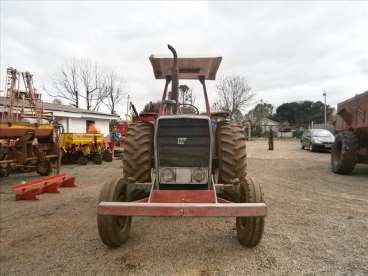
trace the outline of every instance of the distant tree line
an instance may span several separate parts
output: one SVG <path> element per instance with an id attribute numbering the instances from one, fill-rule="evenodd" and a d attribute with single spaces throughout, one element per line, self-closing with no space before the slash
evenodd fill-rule
<path id="1" fill-rule="evenodd" d="M 274 108 L 272 104 L 264 103 L 266 102 L 261 101 L 261 103 L 258 103 L 254 108 L 250 110 L 246 116 L 246 119 L 249 119 L 255 122 L 255 124 L 260 124 L 263 119 L 268 118 L 272 118 L 273 114 L 273 110 Z"/>
<path id="2" fill-rule="evenodd" d="M 276 110 L 276 112 L 273 116 L 274 119 L 280 122 L 285 122 L 286 120 L 290 124 L 299 127 L 308 127 L 312 121 L 315 123 L 324 123 L 324 103 L 320 101 L 315 102 L 311 101 L 301 101 L 299 102 L 295 102 L 285 103 L 279 106 Z M 331 122 L 334 110 L 331 106 L 327 105 L 327 120 Z"/>
<path id="3" fill-rule="evenodd" d="M 251 110 L 247 113 L 247 118 L 251 119 L 256 122 L 262 121 L 262 119 L 267 118 L 281 122 L 287 122 L 291 125 L 299 127 L 308 127 L 312 121 L 315 123 L 324 123 L 324 104 L 320 101 L 315 102 L 311 101 L 300 101 L 296 102 L 285 103 L 277 107 L 276 111 L 273 115 L 273 105 L 266 103 L 262 102 L 258 104 Z M 331 121 L 333 116 L 334 110 L 331 106 L 327 105 L 327 120 Z"/>

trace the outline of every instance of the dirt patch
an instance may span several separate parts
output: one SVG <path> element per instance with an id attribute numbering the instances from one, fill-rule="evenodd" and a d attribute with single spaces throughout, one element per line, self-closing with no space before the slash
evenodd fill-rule
<path id="1" fill-rule="evenodd" d="M 329 171 L 329 153 L 312 153 L 301 150 L 297 141 L 275 141 L 275 150 L 269 153 L 267 141 L 250 141 L 248 145 L 249 160 L 248 164 L 249 174 L 262 184 L 269 209 L 269 214 L 266 220 L 265 236 L 258 247 L 249 249 L 238 244 L 236 237 L 235 218 L 133 218 L 131 238 L 123 247 L 113 250 L 106 248 L 99 239 L 96 226 L 96 203 L 99 191 L 103 183 L 121 172 L 121 161 L 99 165 L 75 166 L 66 166 L 62 169 L 77 178 L 77 188 L 63 188 L 60 194 L 42 194 L 39 201 L 15 201 L 10 189 L 12 185 L 19 183 L 34 174 L 13 175 L 7 178 L 0 178 L 0 230 L 0 270 L 2 275 L 43 275 L 48 273 L 54 275 L 94 274 L 101 275 L 277 275 L 282 274 L 295 275 L 301 274 L 318 275 L 368 275 L 368 166 L 359 165 L 352 176 L 335 175 Z"/>

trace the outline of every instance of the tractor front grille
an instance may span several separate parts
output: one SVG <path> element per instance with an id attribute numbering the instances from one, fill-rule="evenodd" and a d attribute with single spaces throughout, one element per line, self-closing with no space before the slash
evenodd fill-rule
<path id="1" fill-rule="evenodd" d="M 157 132 L 157 148 L 159 167 L 209 167 L 210 160 L 211 142 L 209 123 L 208 119 L 200 118 L 163 118 L 159 120 Z"/>

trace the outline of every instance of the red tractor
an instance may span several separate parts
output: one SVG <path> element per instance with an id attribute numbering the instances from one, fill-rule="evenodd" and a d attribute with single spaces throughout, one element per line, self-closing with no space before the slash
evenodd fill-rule
<path id="1" fill-rule="evenodd" d="M 332 171 L 339 174 L 351 174 L 353 171 L 356 164 L 361 163 L 368 164 L 368 91 L 363 93 L 338 104 L 337 111 L 338 116 L 336 122 L 336 129 L 337 133 L 335 141 L 332 148 L 331 163 Z"/>
<path id="2" fill-rule="evenodd" d="M 150 57 L 155 79 L 165 79 L 165 86 L 158 114 L 139 114 L 139 119 L 129 126 L 126 138 L 126 145 L 123 157 L 123 175 L 104 185 L 100 194 L 97 218 L 99 236 L 108 247 L 118 247 L 128 239 L 132 218 L 134 216 L 232 217 L 236 217 L 237 238 L 243 246 L 256 246 L 262 238 L 267 210 L 260 184 L 247 177 L 246 138 L 240 125 L 225 118 L 224 114 L 211 114 L 205 81 L 215 79 L 222 57 L 204 58 L 178 58 L 174 47 L 167 45 L 173 54 L 173 58 L 162 58 Z M 207 113 L 201 115 L 197 107 L 190 104 L 178 104 L 178 79 L 197 80 L 202 84 Z M 171 81 L 171 92 L 167 92 Z"/>

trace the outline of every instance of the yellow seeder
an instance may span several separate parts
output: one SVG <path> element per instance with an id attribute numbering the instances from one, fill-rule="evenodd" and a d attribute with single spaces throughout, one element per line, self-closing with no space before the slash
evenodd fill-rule
<path id="1" fill-rule="evenodd" d="M 112 162 L 112 154 L 108 148 L 105 142 L 103 134 L 99 133 L 98 131 L 94 131 L 94 133 L 62 133 L 60 141 L 60 145 L 62 152 L 62 163 L 78 163 L 82 165 L 88 164 L 88 159 L 92 161 L 96 164 L 101 164 L 103 160 L 107 162 Z"/>

